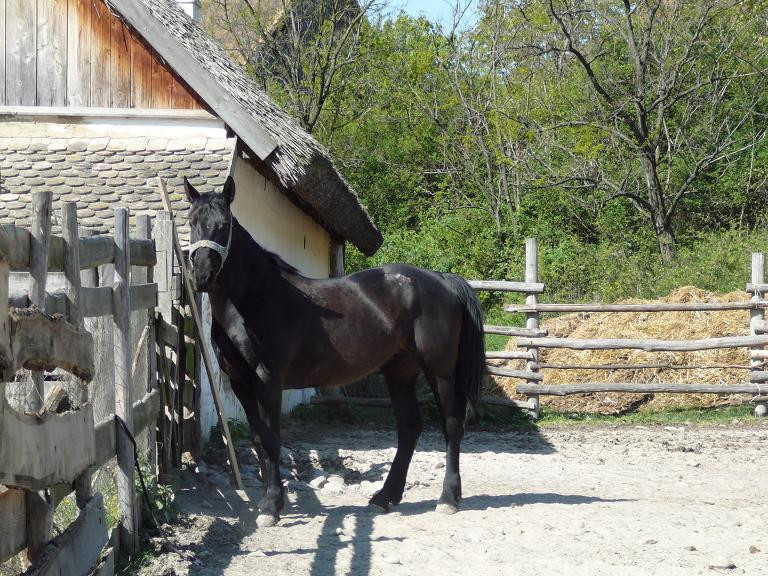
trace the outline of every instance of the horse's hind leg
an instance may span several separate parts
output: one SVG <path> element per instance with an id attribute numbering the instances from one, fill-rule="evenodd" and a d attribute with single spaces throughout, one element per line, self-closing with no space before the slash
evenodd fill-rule
<path id="1" fill-rule="evenodd" d="M 463 437 L 467 403 L 466 398 L 456 390 L 456 384 L 454 380 L 425 373 L 438 403 L 443 422 L 443 429 L 446 441 L 446 464 L 444 481 L 441 495 L 436 508 L 438 512 L 452 514 L 457 512 L 461 495 L 461 482 L 459 466 L 460 446 Z"/>
<path id="2" fill-rule="evenodd" d="M 387 380 L 388 388 L 396 420 L 397 434 L 397 451 L 382 489 L 370 499 L 370 504 L 375 506 L 385 511 L 389 510 L 390 504 L 395 505 L 399 504 L 402 498 L 405 487 L 407 472 L 422 428 L 422 424 L 415 392 L 415 383 L 419 370 L 417 366 L 399 365 L 389 365 L 382 370 Z"/>

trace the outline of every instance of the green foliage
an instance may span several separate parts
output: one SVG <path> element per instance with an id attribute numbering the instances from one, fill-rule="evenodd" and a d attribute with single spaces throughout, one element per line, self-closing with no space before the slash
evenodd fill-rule
<path id="1" fill-rule="evenodd" d="M 385 244 L 372 259 L 349 247 L 346 260 L 349 271 L 392 262 L 403 262 L 473 278 L 523 279 L 525 238 L 539 238 L 541 278 L 549 287 L 544 297 L 552 301 L 609 301 L 630 297 L 656 297 L 687 283 L 719 292 L 739 289 L 746 282 L 749 253 L 767 245 L 768 145 L 764 139 L 768 99 L 767 3 L 706 0 L 699 2 L 662 2 L 652 15 L 653 2 L 630 4 L 637 38 L 648 41 L 645 73 L 639 80 L 622 4 L 605 0 L 585 0 L 576 11 L 564 0 L 482 0 L 476 23 L 467 30 L 446 31 L 424 19 L 400 14 L 388 19 L 372 12 L 355 33 L 355 41 L 343 45 L 344 65 L 325 88 L 314 84 L 319 47 L 338 46 L 338 30 L 321 21 L 309 50 L 299 51 L 300 88 L 282 80 L 285 71 L 262 66 L 260 79 L 275 98 L 293 112 L 328 149 L 384 234 Z M 502 313 L 502 306 L 516 297 L 482 294 L 489 324 L 521 320 Z M 678 255 L 671 261 L 659 254 L 661 233 L 673 234 Z M 656 199 L 650 196 L 645 161 L 651 157 L 660 183 Z M 593 74 L 610 98 L 602 96 L 573 50 L 587 56 Z M 570 51 L 557 13 L 575 34 Z M 503 338 L 488 337 L 488 347 L 504 346 Z M 663 225 L 653 221 L 654 211 L 662 216 Z M 244 55 L 246 62 L 270 62 Z M 322 108 L 311 107 L 323 96 Z M 314 109 L 317 121 L 306 120 Z"/>

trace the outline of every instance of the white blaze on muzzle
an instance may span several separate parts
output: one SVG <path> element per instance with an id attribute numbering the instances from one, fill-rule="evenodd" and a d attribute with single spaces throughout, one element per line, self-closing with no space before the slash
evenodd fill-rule
<path id="1" fill-rule="evenodd" d="M 208 239 L 203 239 L 193 243 L 188 246 L 190 267 L 194 268 L 193 256 L 195 251 L 200 248 L 208 248 L 217 252 L 220 256 L 221 262 L 216 274 L 218 274 L 222 269 L 227 258 L 231 245 L 233 229 L 233 219 L 230 217 L 229 232 L 226 247 Z"/>

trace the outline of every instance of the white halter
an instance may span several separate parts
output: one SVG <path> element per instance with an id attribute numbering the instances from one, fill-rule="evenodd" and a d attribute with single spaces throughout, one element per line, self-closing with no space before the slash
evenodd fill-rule
<path id="1" fill-rule="evenodd" d="M 193 257 L 195 251 L 200 248 L 208 248 L 217 252 L 221 258 L 221 262 L 217 274 L 221 271 L 227 258 L 231 245 L 234 222 L 233 217 L 230 216 L 229 232 L 226 246 L 223 246 L 211 240 L 203 239 L 188 246 L 190 267 L 194 268 Z"/>

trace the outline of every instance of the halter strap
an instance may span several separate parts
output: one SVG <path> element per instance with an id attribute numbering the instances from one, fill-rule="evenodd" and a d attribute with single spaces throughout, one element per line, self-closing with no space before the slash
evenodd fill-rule
<path id="1" fill-rule="evenodd" d="M 190 267 L 194 267 L 193 256 L 195 251 L 200 248 L 208 248 L 217 252 L 221 258 L 221 262 L 217 274 L 221 271 L 228 256 L 231 245 L 234 224 L 233 217 L 230 216 L 229 232 L 226 246 L 224 246 L 208 239 L 203 239 L 193 243 L 188 246 Z"/>

